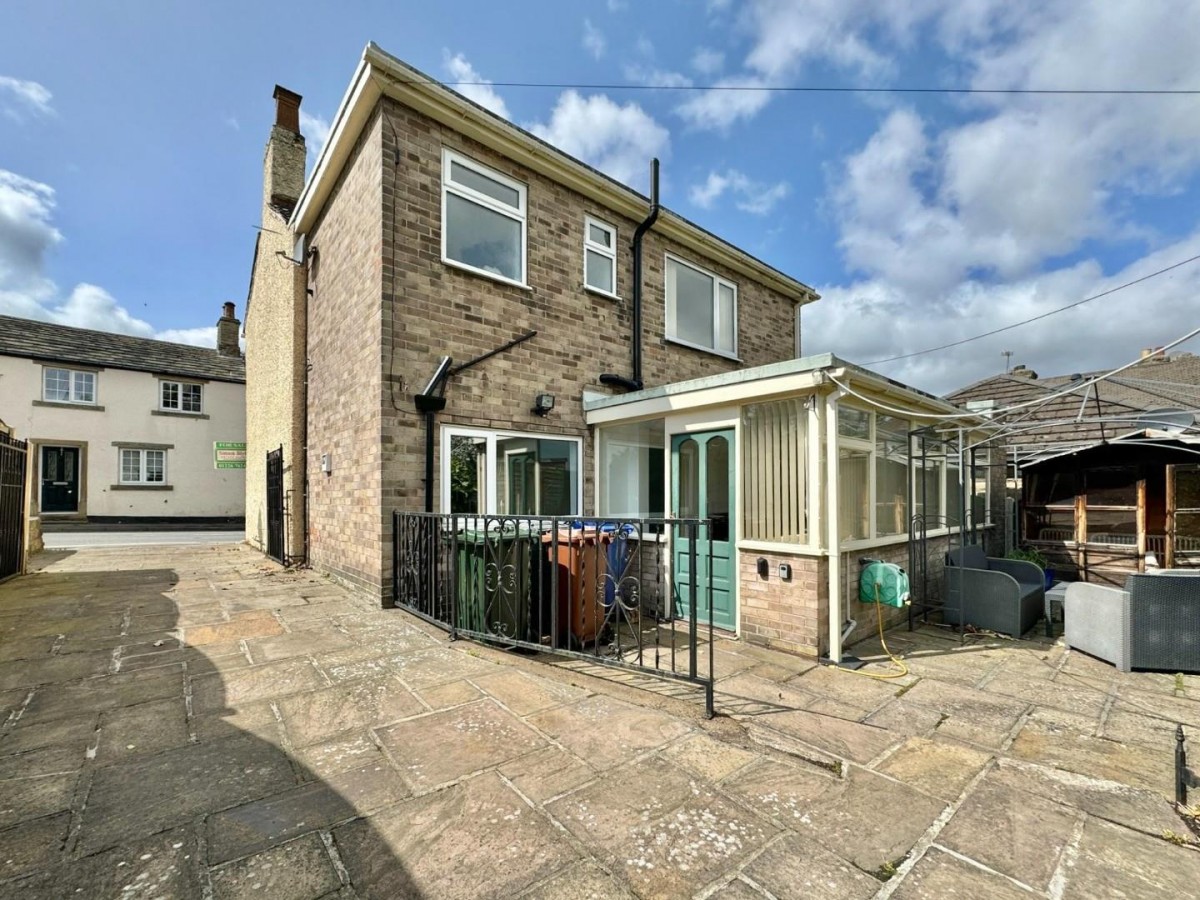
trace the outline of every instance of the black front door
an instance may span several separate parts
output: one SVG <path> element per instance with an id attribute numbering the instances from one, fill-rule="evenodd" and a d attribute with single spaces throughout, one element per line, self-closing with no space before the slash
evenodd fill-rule
<path id="1" fill-rule="evenodd" d="M 43 446 L 41 450 L 41 511 L 49 513 L 79 512 L 79 447 L 65 447 Z"/>

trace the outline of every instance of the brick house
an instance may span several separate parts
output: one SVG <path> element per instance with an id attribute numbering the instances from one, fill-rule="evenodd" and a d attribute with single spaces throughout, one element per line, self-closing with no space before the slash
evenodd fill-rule
<path id="1" fill-rule="evenodd" d="M 730 462 L 722 510 L 748 602 L 732 608 L 725 626 L 766 642 L 814 654 L 828 643 L 830 621 L 841 621 L 840 578 L 829 574 L 816 485 L 828 486 L 818 443 L 838 434 L 833 375 L 852 381 L 865 396 L 886 396 L 943 413 L 954 407 L 827 356 L 801 360 L 800 309 L 819 298 L 812 289 L 461 96 L 370 44 L 364 52 L 315 169 L 305 181 L 298 95 L 276 88 L 276 121 L 266 150 L 263 213 L 246 314 L 248 401 L 247 531 L 250 542 L 265 547 L 265 454 L 282 446 L 287 559 L 301 559 L 386 601 L 390 594 L 392 510 L 589 515 L 661 514 L 674 508 L 670 475 L 697 441 Z M 785 404 L 763 415 L 804 447 L 805 461 L 790 457 L 790 526 L 777 523 L 755 540 L 741 539 L 744 440 L 755 440 L 742 412 L 767 397 Z M 757 558 L 769 550 L 796 562 L 799 578 L 756 585 Z M 764 448 L 758 492 L 776 490 L 777 462 Z M 436 421 L 413 397 L 445 393 Z"/>

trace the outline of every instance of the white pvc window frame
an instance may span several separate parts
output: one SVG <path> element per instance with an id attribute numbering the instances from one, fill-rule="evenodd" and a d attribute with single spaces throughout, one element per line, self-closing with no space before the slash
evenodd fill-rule
<path id="1" fill-rule="evenodd" d="M 587 290 L 615 299 L 619 299 L 617 280 L 617 227 L 590 215 L 584 217 L 583 268 L 583 284 Z M 588 252 L 596 254 L 608 260 L 612 289 L 610 290 L 590 283 L 588 279 Z M 608 235 L 608 244 L 601 244 L 592 240 L 591 232 L 593 228 L 600 229 Z"/>
<path id="2" fill-rule="evenodd" d="M 526 185 L 448 148 L 443 148 L 442 164 L 441 219 L 441 255 L 443 263 L 495 280 L 523 288 L 527 287 L 528 253 L 527 215 L 528 211 L 528 190 Z M 515 279 L 450 257 L 447 250 L 448 226 L 448 198 L 452 195 L 484 209 L 508 217 L 520 225 L 520 279 Z M 452 176 L 454 163 L 519 194 L 516 206 L 505 203 L 465 184 L 454 181 Z"/>
<path id="3" fill-rule="evenodd" d="M 124 485 L 141 485 L 164 486 L 169 484 L 168 477 L 167 458 L 168 454 L 166 449 L 154 448 L 120 447 L 118 451 L 118 483 Z M 136 478 L 127 477 L 126 454 L 135 455 L 137 459 L 137 467 Z M 150 478 L 150 463 L 151 453 L 157 456 L 161 477 L 154 479 Z"/>
<path id="4" fill-rule="evenodd" d="M 97 378 L 95 372 L 65 368 L 60 366 L 44 366 L 42 377 L 42 402 L 67 403 L 85 406 L 97 404 Z M 50 396 L 50 380 L 58 381 L 66 380 L 66 396 Z M 56 392 L 62 388 L 55 387 Z"/>
<path id="5" fill-rule="evenodd" d="M 727 358 L 738 360 L 738 287 L 736 283 L 723 278 L 711 270 L 672 254 L 665 253 L 664 266 L 665 338 L 671 342 Z M 671 289 L 676 283 L 669 270 L 672 265 L 682 266 L 710 279 L 712 284 L 713 345 L 702 344 L 679 336 L 677 324 L 677 292 Z M 720 349 L 721 291 L 722 287 L 730 289 L 732 293 L 730 349 Z"/>
<path id="6" fill-rule="evenodd" d="M 159 410 L 187 415 L 202 415 L 204 411 L 204 388 L 203 384 L 192 382 L 168 379 L 162 379 L 159 384 Z M 194 409 L 185 409 L 185 388 L 194 389 L 198 398 L 198 406 Z M 168 400 L 168 393 L 173 387 L 175 394 L 173 401 Z"/>
<path id="7" fill-rule="evenodd" d="M 484 440 L 485 446 L 485 483 L 484 512 L 477 515 L 499 515 L 498 474 L 499 461 L 497 444 L 501 440 L 512 439 L 557 441 L 574 444 L 576 448 L 576 468 L 573 498 L 574 516 L 582 516 L 584 479 L 583 470 L 584 463 L 582 438 L 569 435 L 533 432 L 506 431 L 442 425 L 440 446 L 441 460 L 439 468 L 441 511 L 447 513 L 451 511 L 451 491 L 450 468 L 453 437 L 465 437 Z"/>

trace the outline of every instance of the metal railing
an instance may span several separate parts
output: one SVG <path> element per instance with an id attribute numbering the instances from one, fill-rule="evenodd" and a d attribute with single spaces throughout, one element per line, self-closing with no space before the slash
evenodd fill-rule
<path id="1" fill-rule="evenodd" d="M 453 638 L 461 636 L 506 647 L 540 651 L 696 685 L 704 689 L 707 715 L 713 715 L 713 653 L 712 554 L 708 519 L 627 518 L 587 521 L 571 518 L 395 512 L 393 522 L 393 596 L 395 605 L 447 631 Z"/>
<path id="2" fill-rule="evenodd" d="M 21 572 L 24 549 L 25 507 L 25 484 L 28 448 L 26 443 L 0 432 L 0 580 Z"/>

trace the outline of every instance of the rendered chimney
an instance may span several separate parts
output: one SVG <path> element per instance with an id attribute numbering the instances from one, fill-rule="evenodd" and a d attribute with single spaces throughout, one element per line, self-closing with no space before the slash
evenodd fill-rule
<path id="1" fill-rule="evenodd" d="M 240 322 L 235 315 L 235 305 L 231 302 L 226 302 L 223 307 L 223 313 L 217 324 L 217 348 L 219 353 L 224 356 L 240 356 L 239 334 Z"/>
<path id="2" fill-rule="evenodd" d="M 276 84 L 273 96 L 276 102 L 275 120 L 266 148 L 264 162 L 264 205 L 271 207 L 286 218 L 291 214 L 304 187 L 306 154 L 304 138 L 300 132 L 299 114 L 302 96 Z"/>
<path id="3" fill-rule="evenodd" d="M 1140 361 L 1145 362 L 1162 362 L 1166 361 L 1166 357 L 1162 350 L 1157 348 L 1143 348 L 1140 353 Z"/>

